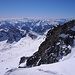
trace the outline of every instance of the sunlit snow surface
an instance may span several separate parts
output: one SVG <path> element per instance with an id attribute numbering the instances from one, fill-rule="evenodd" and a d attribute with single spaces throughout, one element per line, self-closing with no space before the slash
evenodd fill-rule
<path id="1" fill-rule="evenodd" d="M 75 75 L 75 58 L 74 58 L 60 62 L 52 64 L 47 64 L 36 67 L 31 68 L 27 68 L 17 69 L 17 68 L 9 70 L 5 75 Z"/>
<path id="2" fill-rule="evenodd" d="M 33 40 L 29 37 L 28 36 L 23 38 L 18 42 L 15 42 L 11 44 L 6 43 L 6 41 L 4 41 L 0 42 L 0 75 L 75 75 L 75 47 L 72 48 L 71 46 L 68 47 L 72 49 L 71 53 L 66 56 L 63 57 L 61 61 L 60 59 L 60 62 L 55 63 L 51 64 L 45 64 L 43 65 L 30 68 L 18 68 L 19 61 L 22 56 L 27 56 L 25 57 L 29 56 L 33 55 L 32 54 L 38 50 L 38 48 L 43 40 L 45 40 L 45 36 L 44 35 L 42 36 L 38 36 L 38 38 Z M 75 40 L 74 41 L 75 43 Z"/>
<path id="3" fill-rule="evenodd" d="M 4 75 L 5 72 L 13 68 L 18 68 L 18 66 L 20 59 L 22 56 L 27 56 L 25 57 L 29 56 L 33 55 L 32 54 L 38 50 L 38 48 L 42 42 L 45 38 L 45 36 L 38 36 L 38 38 L 33 40 L 29 37 L 28 36 L 23 38 L 18 42 L 15 42 L 11 44 L 6 43 L 6 41 L 4 41 L 0 42 L 0 75 Z"/>
<path id="4" fill-rule="evenodd" d="M 18 68 L 20 69 L 16 68 L 13 68 L 5 73 L 5 75 L 75 75 L 75 51 L 74 50 L 75 48 L 73 48 L 73 52 L 69 55 L 72 56 L 70 58 L 56 63 L 52 64 L 47 64 L 35 67 L 31 68 Z M 68 57 L 63 57 L 66 58 Z"/>

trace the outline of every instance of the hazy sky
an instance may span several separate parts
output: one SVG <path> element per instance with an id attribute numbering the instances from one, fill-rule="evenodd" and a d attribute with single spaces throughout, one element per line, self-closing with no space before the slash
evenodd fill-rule
<path id="1" fill-rule="evenodd" d="M 25 18 L 23 17 L 30 18 L 75 18 L 75 0 L 0 0 L 0 18 Z"/>

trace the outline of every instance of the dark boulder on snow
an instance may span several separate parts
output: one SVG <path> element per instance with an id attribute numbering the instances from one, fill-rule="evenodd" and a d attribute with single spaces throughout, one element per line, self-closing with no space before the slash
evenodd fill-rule
<path id="1" fill-rule="evenodd" d="M 46 36 L 46 38 L 44 42 L 40 45 L 39 50 L 30 57 L 27 59 L 26 67 L 27 66 L 32 67 L 33 66 L 37 66 L 43 64 L 48 64 L 57 62 L 64 56 L 70 53 L 71 52 L 71 48 L 68 47 L 72 47 L 74 45 L 75 33 L 74 26 L 75 28 L 75 20 L 71 20 L 73 21 L 70 21 L 62 25 L 52 26 L 48 32 Z"/>
<path id="2" fill-rule="evenodd" d="M 24 68 L 26 66 L 21 66 L 22 63 L 25 63 L 28 58 L 28 57 L 23 56 L 23 57 L 20 58 L 19 67 L 20 68 Z"/>
<path id="3" fill-rule="evenodd" d="M 19 64 L 23 63 L 25 61 L 26 57 L 25 58 L 24 56 L 20 58 L 20 60 Z"/>

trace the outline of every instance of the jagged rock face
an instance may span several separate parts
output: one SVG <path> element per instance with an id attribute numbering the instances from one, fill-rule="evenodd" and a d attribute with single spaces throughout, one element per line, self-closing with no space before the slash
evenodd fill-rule
<path id="1" fill-rule="evenodd" d="M 71 20 L 73 21 L 70 21 L 62 25 L 59 25 L 51 27 L 47 34 L 45 41 L 40 45 L 39 50 L 30 57 L 28 59 L 26 65 L 32 67 L 33 66 L 37 66 L 42 64 L 46 64 L 53 63 L 58 61 L 64 56 L 70 53 L 71 52 L 71 48 L 70 50 L 69 46 L 73 46 L 75 37 L 75 28 L 74 30 L 75 24 L 75 20 Z"/>

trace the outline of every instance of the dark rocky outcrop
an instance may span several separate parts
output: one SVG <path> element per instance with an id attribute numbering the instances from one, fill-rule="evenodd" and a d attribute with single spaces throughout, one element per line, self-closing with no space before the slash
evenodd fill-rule
<path id="1" fill-rule="evenodd" d="M 70 53 L 71 51 L 71 49 L 67 46 L 71 46 L 72 47 L 74 43 L 75 35 L 75 30 L 71 29 L 75 27 L 75 20 L 71 20 L 73 21 L 70 21 L 62 25 L 52 26 L 48 32 L 46 36 L 46 38 L 44 42 L 40 45 L 39 50 L 30 57 L 27 59 L 26 67 L 27 66 L 29 67 L 36 66 L 43 64 L 48 64 L 57 62 L 64 56 Z"/>
<path id="2" fill-rule="evenodd" d="M 21 67 L 20 64 L 25 63 L 25 61 L 29 58 L 24 56 L 20 58 L 19 66 L 19 68 L 25 68 L 25 66 L 23 66 Z"/>
<path id="3" fill-rule="evenodd" d="M 34 34 L 30 33 L 28 34 L 32 39 L 36 39 L 38 37 Z"/>
<path id="4" fill-rule="evenodd" d="M 24 61 L 25 63 L 26 56 L 25 58 L 24 56 L 20 58 L 20 60 L 19 64 L 23 63 Z"/>

